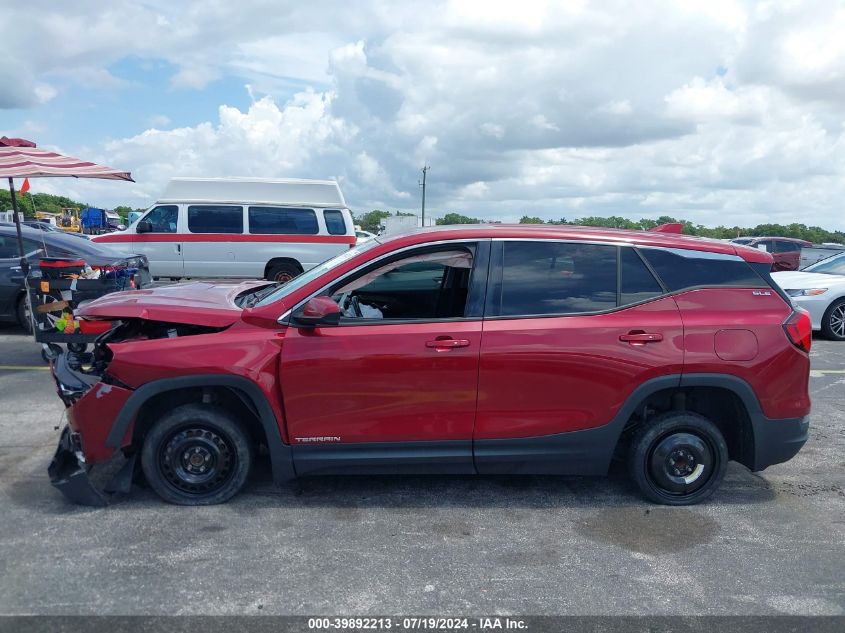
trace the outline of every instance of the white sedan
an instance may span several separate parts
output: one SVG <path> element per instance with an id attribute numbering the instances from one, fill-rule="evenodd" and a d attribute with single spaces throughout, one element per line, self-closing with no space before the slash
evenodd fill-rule
<path id="1" fill-rule="evenodd" d="M 778 272 L 772 273 L 772 277 L 777 283 L 792 299 L 795 304 L 808 310 L 811 316 L 813 330 L 820 330 L 825 337 L 835 340 L 845 341 L 845 252 L 811 265 L 800 271 Z"/>

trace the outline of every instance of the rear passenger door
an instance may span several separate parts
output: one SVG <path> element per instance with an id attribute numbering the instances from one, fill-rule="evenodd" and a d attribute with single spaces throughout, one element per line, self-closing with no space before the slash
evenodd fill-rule
<path id="1" fill-rule="evenodd" d="M 480 472 L 518 472 L 520 455 L 532 462 L 532 471 L 542 470 L 536 460 L 548 460 L 548 472 L 587 472 L 591 469 L 567 463 L 588 457 L 551 455 L 531 438 L 596 429 L 608 424 L 637 387 L 653 377 L 681 373 L 683 328 L 677 306 L 651 272 L 639 253 L 633 247 L 577 242 L 526 240 L 494 241 L 481 351 L 478 406 L 474 436 L 476 466 Z M 608 456 L 612 446 L 601 448 Z M 539 445 L 540 455 L 531 451 Z"/>
<path id="2" fill-rule="evenodd" d="M 773 271 L 792 271 L 799 269 L 801 251 L 801 247 L 799 243 L 785 240 L 774 240 L 774 260 Z"/>

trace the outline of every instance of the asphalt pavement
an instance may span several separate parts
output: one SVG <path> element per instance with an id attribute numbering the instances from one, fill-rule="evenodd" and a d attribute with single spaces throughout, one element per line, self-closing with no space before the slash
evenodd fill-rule
<path id="1" fill-rule="evenodd" d="M 149 490 L 140 488 L 106 509 L 73 506 L 49 485 L 46 469 L 63 423 L 63 408 L 34 343 L 15 328 L 0 329 L 0 614 L 460 614 L 697 615 L 802 614 L 842 615 L 845 608 L 845 344 L 814 340 L 811 387 L 814 403 L 810 441 L 794 460 L 755 474 L 732 462 L 720 491 L 706 504 L 684 508 L 657 507 L 640 500 L 621 471 L 596 479 L 545 477 L 339 477 L 302 480 L 282 488 L 273 487 L 266 469 L 256 474 L 246 491 L 227 505 L 194 509 L 165 505 Z"/>

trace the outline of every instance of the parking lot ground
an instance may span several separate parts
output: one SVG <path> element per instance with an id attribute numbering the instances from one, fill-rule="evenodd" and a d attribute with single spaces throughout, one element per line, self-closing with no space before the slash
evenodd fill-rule
<path id="1" fill-rule="evenodd" d="M 845 605 L 845 344 L 814 340 L 811 386 L 814 404 L 810 441 L 795 459 L 757 474 L 731 463 L 723 486 L 707 504 L 684 508 L 664 508 L 641 501 L 618 470 L 607 479 L 540 477 L 339 477 L 303 480 L 282 488 L 273 487 L 266 470 L 256 474 L 247 491 L 225 506 L 188 508 L 165 505 L 149 490 L 136 488 L 132 494 L 104 510 L 69 505 L 50 485 L 45 471 L 56 443 L 63 409 L 34 343 L 17 329 L 0 329 L 0 613 L 5 614 L 508 614 L 844 614 Z"/>

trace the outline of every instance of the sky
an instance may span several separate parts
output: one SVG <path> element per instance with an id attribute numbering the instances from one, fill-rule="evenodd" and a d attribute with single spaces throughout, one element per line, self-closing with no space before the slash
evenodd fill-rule
<path id="1" fill-rule="evenodd" d="M 385 1 L 181 0 L 109 0 L 0 0 L 0 134 L 29 138 L 39 145 L 132 172 L 137 183 L 59 179 L 32 180 L 32 190 L 64 195 L 100 206 L 147 207 L 175 175 L 337 178 L 352 210 L 419 210 L 421 167 L 428 164 L 427 213 L 455 212 L 490 220 L 515 221 L 525 214 L 551 219 L 617 214 L 634 219 L 672 215 L 710 226 L 797 222 L 845 230 L 845 2 L 829 1 L 640 0 L 636 2 L 567 0 L 389 2 Z"/>

